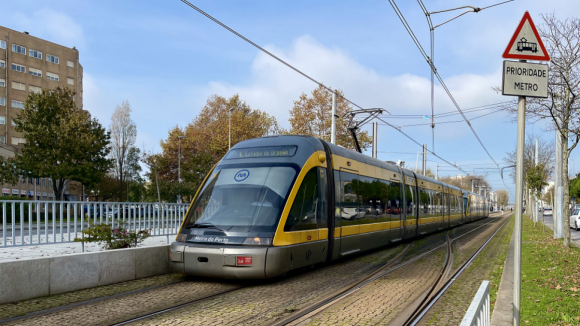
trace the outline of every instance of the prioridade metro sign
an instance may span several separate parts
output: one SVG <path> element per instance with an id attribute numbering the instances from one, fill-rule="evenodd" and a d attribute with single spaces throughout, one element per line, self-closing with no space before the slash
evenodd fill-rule
<path id="1" fill-rule="evenodd" d="M 519 96 L 544 98 L 548 97 L 548 65 L 537 63 L 528 63 L 524 60 L 550 61 L 549 55 L 528 12 L 526 12 L 523 17 L 508 45 L 503 54 L 503 58 L 514 59 L 519 59 L 525 62 L 505 60 L 503 64 L 502 83 L 502 95 Z"/>

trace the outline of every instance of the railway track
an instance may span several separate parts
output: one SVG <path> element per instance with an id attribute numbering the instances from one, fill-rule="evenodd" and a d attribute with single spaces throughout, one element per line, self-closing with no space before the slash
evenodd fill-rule
<path id="1" fill-rule="evenodd" d="M 447 247 L 447 253 L 444 265 L 437 279 L 434 284 L 427 292 L 417 307 L 412 311 L 410 315 L 402 320 L 396 318 L 394 325 L 403 325 L 408 326 L 416 324 L 449 287 L 453 282 L 477 256 L 510 219 L 508 217 L 505 222 L 497 229 L 477 251 L 454 273 L 452 277 L 445 281 L 446 277 L 450 270 L 452 265 L 452 246 L 453 242 L 495 221 L 493 220 L 479 226 L 459 236 L 452 238 L 447 234 L 445 243 L 430 250 L 394 267 L 390 268 L 400 257 L 396 257 L 386 266 L 346 289 L 311 305 L 290 316 L 278 321 L 273 324 L 274 326 L 293 325 L 299 325 L 329 307 L 337 303 L 349 295 L 371 284 L 376 280 L 424 257 L 445 246 Z"/>
<path id="2" fill-rule="evenodd" d="M 443 282 L 444 277 L 448 272 L 449 267 L 452 263 L 451 256 L 451 243 L 496 221 L 496 218 L 476 227 L 473 229 L 453 238 L 448 233 L 446 242 L 402 263 L 396 264 L 410 249 L 415 242 L 412 242 L 400 253 L 373 272 L 363 278 L 348 285 L 317 302 L 304 308 L 284 319 L 275 322 L 275 325 L 282 325 L 295 324 L 307 319 L 318 312 L 330 306 L 360 289 L 371 284 L 376 280 L 404 266 L 412 263 L 430 254 L 444 246 L 448 246 L 448 252 L 445 264 L 446 270 L 442 270 L 436 283 L 437 289 L 434 286 L 425 297 L 422 303 L 421 307 L 429 307 L 434 303 L 433 298 L 440 296 L 438 289 L 446 288 L 447 283 Z M 55 313 L 64 310 L 73 309 L 80 306 L 92 304 L 101 301 L 137 294 L 141 292 L 152 291 L 168 287 L 179 283 L 183 283 L 188 281 L 181 281 L 167 284 L 99 298 L 69 305 L 37 312 L 4 320 L 0 320 L 0 323 L 15 322 L 19 321 L 24 322 L 28 318 L 38 317 Z M 174 306 L 161 308 L 157 311 L 149 312 L 140 316 L 130 318 L 120 321 L 114 321 L 113 325 L 124 325 L 161 315 L 223 296 L 246 288 L 250 285 L 244 284 L 237 287 L 181 303 Z M 413 316 L 422 317 L 421 311 L 417 311 Z M 469 264 L 467 263 L 459 270 L 461 271 Z"/>

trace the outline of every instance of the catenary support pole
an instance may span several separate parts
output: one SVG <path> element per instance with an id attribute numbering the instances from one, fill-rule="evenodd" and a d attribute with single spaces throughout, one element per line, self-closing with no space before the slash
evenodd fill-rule
<path id="1" fill-rule="evenodd" d="M 514 245 L 514 271 L 513 294 L 513 326 L 520 326 L 520 305 L 521 277 L 521 255 L 522 233 L 523 196 L 524 162 L 525 130 L 525 117 L 526 97 L 518 97 L 518 114 L 517 137 L 516 164 L 516 191 L 515 216 Z"/>
<path id="2" fill-rule="evenodd" d="M 426 176 L 427 170 L 427 152 L 426 150 L 427 148 L 425 143 L 423 146 L 423 156 L 422 173 L 425 177 Z"/>
<path id="3" fill-rule="evenodd" d="M 332 144 L 336 144 L 336 128 L 337 108 L 337 92 L 335 89 L 332 95 L 332 107 L 331 128 L 331 142 Z"/>
<path id="4" fill-rule="evenodd" d="M 373 158 L 377 158 L 377 145 L 378 141 L 377 136 L 378 138 L 377 129 L 377 121 L 373 122 L 373 137 L 372 152 L 372 156 Z"/>
<path id="5" fill-rule="evenodd" d="M 535 218 L 534 219 L 534 223 L 537 223 L 539 218 L 538 214 L 539 207 L 537 198 L 537 194 L 534 194 L 534 204 L 535 202 L 534 209 L 534 214 Z M 539 154 L 538 150 L 539 146 L 538 145 L 538 138 L 536 138 L 535 151 L 535 164 L 537 167 L 538 163 Z"/>
<path id="6" fill-rule="evenodd" d="M 439 166 L 437 162 L 436 167 L 436 178 L 434 179 L 439 180 L 438 174 Z"/>

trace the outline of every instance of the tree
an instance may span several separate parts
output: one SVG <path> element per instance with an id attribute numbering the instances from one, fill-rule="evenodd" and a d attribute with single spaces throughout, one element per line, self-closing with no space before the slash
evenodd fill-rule
<path id="1" fill-rule="evenodd" d="M 542 189 L 547 183 L 545 182 L 547 178 L 543 164 L 538 164 L 528 170 L 525 176 L 525 180 L 530 190 L 532 196 L 538 199 L 541 199 L 541 193 Z M 536 222 L 534 219 L 534 227 Z"/>
<path id="2" fill-rule="evenodd" d="M 580 100 L 578 93 L 580 89 L 580 18 L 569 18 L 563 21 L 557 19 L 554 14 L 542 15 L 544 23 L 539 28 L 539 33 L 551 57 L 549 69 L 548 98 L 529 98 L 526 108 L 526 116 L 534 122 L 543 119 L 550 119 L 551 125 L 550 130 L 555 130 L 560 138 L 563 156 L 563 165 L 562 174 L 564 194 L 564 207 L 568 207 L 570 203 L 568 168 L 568 161 L 571 153 L 576 147 L 580 139 L 580 112 L 579 108 Z M 570 231 L 569 210 L 564 208 L 564 247 L 570 248 Z M 512 105 L 505 108 L 517 120 L 517 105 Z"/>
<path id="3" fill-rule="evenodd" d="M 330 142 L 331 138 L 332 94 L 328 92 L 324 87 L 320 86 L 313 90 L 310 97 L 304 93 L 300 96 L 299 100 L 295 101 L 293 107 L 290 111 L 290 120 L 291 128 L 288 134 L 305 135 L 309 135 Z M 343 118 L 345 114 L 352 111 L 352 106 L 342 97 L 343 92 L 338 90 L 337 103 L 336 138 L 336 144 L 353 150 L 356 149 L 354 142 L 351 135 L 347 129 L 347 125 Z M 357 135 L 361 150 L 369 148 L 372 143 L 372 139 L 365 130 Z"/>
<path id="4" fill-rule="evenodd" d="M 544 194 L 542 197 L 542 201 L 549 204 L 552 208 L 553 207 L 554 193 L 554 188 L 553 186 L 549 186 L 544 190 Z"/>
<path id="5" fill-rule="evenodd" d="M 23 176 L 36 178 L 49 177 L 53 179 L 53 188 L 56 198 L 60 198 L 65 185 L 68 181 L 73 180 L 88 186 L 92 185 L 100 181 L 111 166 L 111 161 L 108 159 L 110 136 L 96 119 L 91 119 L 88 112 L 76 108 L 73 100 L 74 92 L 68 89 L 57 88 L 52 90 L 43 90 L 39 93 L 30 93 L 25 103 L 25 107 L 15 120 L 15 131 L 22 133 L 26 141 L 21 155 L 16 157 L 16 166 Z"/>
<path id="6" fill-rule="evenodd" d="M 207 102 L 197 117 L 183 128 L 176 127 L 169 131 L 167 139 L 160 142 L 162 152 L 157 154 L 144 154 L 142 160 L 149 168 L 147 175 L 150 182 L 148 186 L 148 196 L 154 194 L 159 184 L 159 193 L 157 197 L 169 201 L 174 201 L 180 192 L 185 201 L 192 198 L 206 175 L 213 166 L 219 162 L 229 149 L 229 117 L 231 113 L 231 134 L 232 146 L 244 140 L 266 136 L 279 134 L 280 129 L 275 118 L 262 111 L 253 109 L 236 95 L 229 98 L 213 95 L 208 98 Z M 178 182 L 179 168 L 179 146 L 181 146 L 181 183 Z M 180 135 L 185 138 L 179 140 Z M 231 107 L 235 109 L 230 112 Z"/>
<path id="7" fill-rule="evenodd" d="M 139 161 L 139 150 L 135 148 L 135 143 L 137 135 L 137 129 L 135 124 L 131 118 L 131 108 L 128 101 L 123 101 L 121 105 L 117 106 L 111 118 L 110 133 L 111 131 L 111 158 L 114 163 L 112 174 L 115 179 L 118 180 L 118 190 L 117 199 L 122 200 L 123 194 L 126 194 L 128 176 L 134 176 L 136 167 Z"/>
<path id="8" fill-rule="evenodd" d="M 6 157 L 0 156 L 0 184 L 5 183 L 15 185 L 18 183 L 18 172 L 16 166 L 16 159 L 12 157 Z"/>
<path id="9" fill-rule="evenodd" d="M 507 206 L 509 202 L 509 193 L 507 190 L 503 189 L 496 191 L 497 192 L 497 196 L 498 204 L 502 208 Z"/>

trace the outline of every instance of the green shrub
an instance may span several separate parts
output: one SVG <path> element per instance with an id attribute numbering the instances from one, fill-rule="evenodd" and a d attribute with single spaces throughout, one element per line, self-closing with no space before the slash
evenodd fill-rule
<path id="1" fill-rule="evenodd" d="M 15 196 L 5 196 L 0 198 L 0 224 L 2 219 L 4 207 L 3 201 L 14 200 L 27 200 L 27 199 Z M 7 223 L 12 223 L 12 203 L 6 202 L 6 213 Z M 24 220 L 28 222 L 29 207 L 35 208 L 33 204 L 25 203 L 23 205 L 23 212 Z M 20 221 L 21 207 L 21 203 L 15 203 L 15 222 L 18 223 L 22 221 Z"/>
<path id="2" fill-rule="evenodd" d="M 100 245 L 104 246 L 105 250 L 136 247 L 140 243 L 150 236 L 149 230 L 136 231 L 125 228 L 125 223 L 121 222 L 115 228 L 110 224 L 95 224 L 91 221 L 89 221 L 90 227 L 82 232 L 85 236 L 84 238 L 75 238 L 74 242 L 96 242 Z"/>

